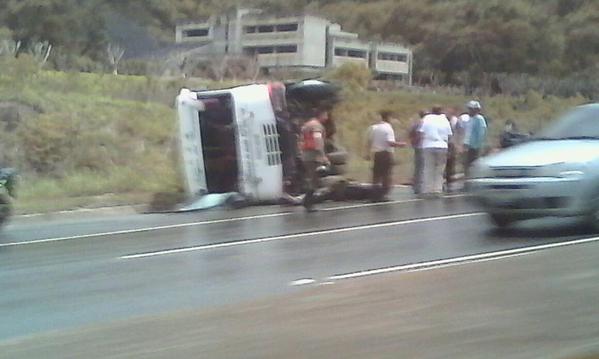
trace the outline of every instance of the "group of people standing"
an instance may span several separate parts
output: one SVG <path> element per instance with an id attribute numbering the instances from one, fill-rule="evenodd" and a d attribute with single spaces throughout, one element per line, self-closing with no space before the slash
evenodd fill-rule
<path id="1" fill-rule="evenodd" d="M 461 163 L 466 178 L 472 164 L 482 153 L 486 147 L 487 127 L 487 121 L 481 113 L 482 109 L 480 102 L 472 100 L 466 104 L 466 112 L 459 114 L 457 109 L 453 108 L 444 109 L 440 106 L 435 106 L 429 111 L 421 111 L 418 118 L 412 125 L 410 132 L 410 139 L 414 152 L 414 164 L 413 187 L 415 193 L 424 197 L 440 197 L 444 192 L 450 192 L 457 165 Z"/>
<path id="2" fill-rule="evenodd" d="M 481 154 L 486 145 L 487 127 L 487 121 L 481 113 L 482 109 L 480 102 L 472 100 L 466 104 L 467 111 L 460 114 L 456 108 L 444 108 L 434 105 L 430 111 L 421 111 L 418 118 L 412 125 L 409 132 L 409 137 L 411 145 L 414 150 L 414 164 L 413 187 L 415 194 L 424 197 L 439 197 L 445 192 L 452 192 L 451 187 L 458 163 L 461 163 L 466 176 L 471 165 Z M 371 126 L 368 131 L 368 159 L 373 158 L 373 185 L 375 189 L 375 200 L 384 201 L 391 188 L 392 180 L 393 155 L 394 148 L 407 146 L 406 142 L 398 142 L 390 124 L 393 114 L 388 111 L 381 111 L 379 122 Z"/>
<path id="3" fill-rule="evenodd" d="M 471 165 L 482 153 L 486 145 L 487 129 L 487 121 L 481 113 L 482 109 L 480 102 L 472 100 L 466 104 L 467 111 L 460 114 L 458 109 L 435 106 L 429 111 L 421 111 L 417 119 L 412 125 L 409 132 L 409 139 L 414 152 L 414 164 L 413 187 L 415 193 L 425 198 L 442 196 L 443 192 L 451 192 L 451 186 L 456 170 L 457 164 L 461 163 L 466 176 Z M 377 201 L 386 201 L 393 184 L 392 171 L 394 164 L 393 152 L 397 148 L 407 147 L 408 143 L 397 140 L 391 123 L 395 115 L 390 111 L 381 111 L 377 122 L 369 127 L 367 135 L 367 159 L 372 161 L 372 200 Z M 326 111 L 316 111 L 301 129 L 301 142 L 303 166 L 305 170 L 306 190 L 304 205 L 308 211 L 314 211 L 314 192 L 317 188 L 319 179 L 318 168 L 329 163 L 325 151 L 326 128 L 330 119 Z"/>

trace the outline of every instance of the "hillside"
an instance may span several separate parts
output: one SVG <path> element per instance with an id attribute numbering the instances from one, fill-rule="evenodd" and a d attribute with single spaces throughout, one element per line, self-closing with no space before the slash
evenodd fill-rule
<path id="1" fill-rule="evenodd" d="M 526 74 L 537 76 L 570 77 L 573 73 L 596 74 L 599 61 L 599 2 L 592 0 L 377 0 L 368 1 L 326 0 L 317 1 L 293 0 L 171 0 L 142 2 L 129 0 L 6 0 L 0 3 L 0 25 L 9 28 L 17 39 L 25 43 L 35 40 L 47 40 L 57 48 L 56 56 L 80 56 L 102 63 L 106 43 L 123 39 L 123 32 L 137 34 L 141 42 L 151 45 L 146 35 L 150 34 L 156 41 L 172 41 L 176 20 L 207 17 L 238 4 L 258 7 L 270 12 L 283 13 L 311 12 L 339 21 L 347 30 L 355 31 L 366 37 L 402 42 L 414 47 L 416 51 L 416 75 L 420 82 L 463 85 L 467 82 L 474 82 L 484 74 L 493 73 Z M 115 33 L 115 15 L 132 23 L 121 28 L 121 37 Z"/>

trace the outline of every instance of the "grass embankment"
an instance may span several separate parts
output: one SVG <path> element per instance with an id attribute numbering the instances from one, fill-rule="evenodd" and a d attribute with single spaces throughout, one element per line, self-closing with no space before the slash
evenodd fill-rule
<path id="1" fill-rule="evenodd" d="M 118 76 L 82 73 L 64 73 L 39 71 L 34 67 L 20 61 L 12 64 L 2 64 L 5 70 L 0 75 L 0 104 L 17 109 L 1 113 L 3 130 L 0 136 L 0 155 L 3 163 L 18 168 L 22 177 L 16 208 L 17 213 L 26 213 L 120 204 L 146 203 L 158 192 L 178 192 L 181 188 L 181 178 L 177 167 L 176 128 L 175 115 L 172 104 L 180 87 L 214 87 L 218 84 L 128 76 Z M 414 93 L 405 91 L 381 93 L 357 90 L 345 94 L 345 100 L 335 111 L 339 131 L 338 139 L 351 153 L 350 176 L 362 180 L 368 178 L 369 164 L 362 159 L 364 133 L 379 109 L 388 108 L 398 112 L 399 120 L 395 125 L 397 133 L 404 138 L 411 118 L 419 110 L 436 103 L 444 105 L 461 105 L 466 101 L 466 97 L 428 93 Z M 543 120 L 568 107 L 583 102 L 583 98 L 563 99 L 545 98 L 533 93 L 523 98 L 499 97 L 483 99 L 487 112 L 493 120 L 490 134 L 496 137 L 504 120 L 510 118 L 518 121 L 522 128 L 536 130 Z M 400 165 L 397 171 L 401 180 L 409 179 L 412 153 L 408 150 L 399 150 L 398 157 Z"/>
<path id="2" fill-rule="evenodd" d="M 19 169 L 21 180 L 19 184 L 15 212 L 22 213 L 67 209 L 80 207 L 147 202 L 153 193 L 163 191 L 177 191 L 180 187 L 173 141 L 176 130 L 173 112 L 170 105 L 182 83 L 141 77 L 118 77 L 107 75 L 50 72 L 40 71 L 19 61 L 8 65 L 0 76 L 0 101 L 5 109 L 2 115 L 4 129 L 0 135 L 2 163 Z"/>

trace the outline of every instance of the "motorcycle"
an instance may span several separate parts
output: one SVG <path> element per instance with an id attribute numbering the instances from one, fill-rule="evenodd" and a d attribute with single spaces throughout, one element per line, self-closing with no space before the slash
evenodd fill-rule
<path id="1" fill-rule="evenodd" d="M 12 204 L 13 200 L 16 196 L 16 179 L 17 175 L 15 170 L 10 168 L 2 168 L 0 171 L 0 228 L 4 225 L 10 216 L 12 212 Z"/>

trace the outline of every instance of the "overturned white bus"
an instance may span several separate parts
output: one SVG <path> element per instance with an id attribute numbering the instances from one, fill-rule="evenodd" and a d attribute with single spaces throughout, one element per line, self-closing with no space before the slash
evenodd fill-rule
<path id="1" fill-rule="evenodd" d="M 297 155 L 297 140 L 289 126 L 291 117 L 302 116 L 297 114 L 282 116 L 283 113 L 287 114 L 287 100 L 294 102 L 296 108 L 314 106 L 314 100 L 320 101 L 324 98 L 330 99 L 329 104 L 336 101 L 337 88 L 329 83 L 315 80 L 307 80 L 287 87 L 281 83 L 265 84 L 255 84 L 213 91 L 194 91 L 187 89 L 182 89 L 176 100 L 179 121 L 181 153 L 187 193 L 191 198 L 213 193 L 239 193 L 250 202 L 269 202 L 279 200 L 284 193 L 284 173 L 292 171 L 293 164 Z"/>

